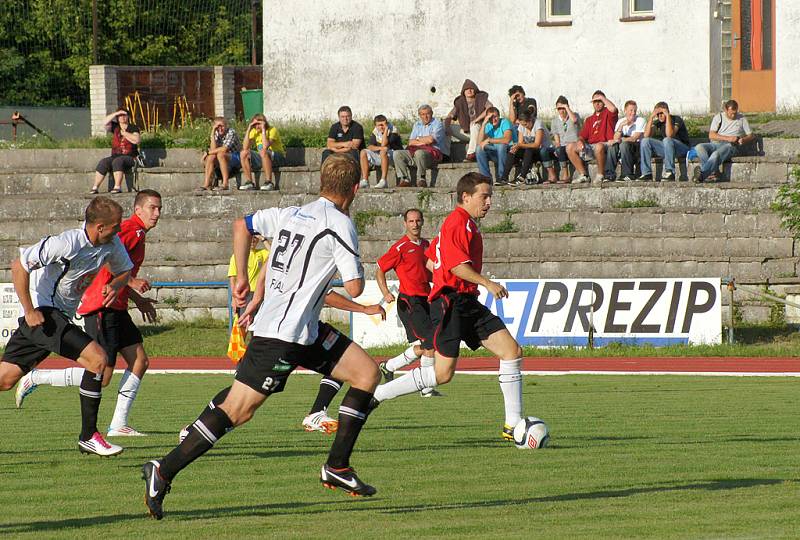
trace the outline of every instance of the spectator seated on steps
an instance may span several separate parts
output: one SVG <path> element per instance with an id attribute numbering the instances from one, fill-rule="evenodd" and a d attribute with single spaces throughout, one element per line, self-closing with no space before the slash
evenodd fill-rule
<path id="1" fill-rule="evenodd" d="M 693 181 L 702 181 L 715 182 L 722 174 L 719 170 L 720 166 L 734 156 L 741 154 L 743 146 L 753 141 L 755 137 L 746 118 L 739 111 L 738 103 L 734 100 L 729 100 L 724 105 L 724 111 L 713 117 L 709 131 L 710 142 L 696 145 L 695 149 L 700 162 L 700 167 L 693 172 Z"/>
<path id="2" fill-rule="evenodd" d="M 656 104 L 648 120 L 643 133 L 643 138 L 640 144 L 640 155 L 641 181 L 653 181 L 651 161 L 654 155 L 663 158 L 664 173 L 662 175 L 662 180 L 678 180 L 675 171 L 675 158 L 685 157 L 690 148 L 690 141 L 686 125 L 681 117 L 670 113 L 668 104 L 662 101 Z"/>
<path id="3" fill-rule="evenodd" d="M 513 125 L 508 119 L 500 117 L 499 110 L 495 107 L 490 107 L 486 113 L 479 136 L 476 156 L 480 173 L 484 176 L 492 178 L 489 166 L 489 161 L 494 161 L 496 170 L 495 183 L 499 185 L 507 183 L 507 174 L 506 170 L 508 159 L 508 151 L 512 143 L 513 133 Z"/>
<path id="4" fill-rule="evenodd" d="M 578 141 L 578 135 L 581 128 L 581 117 L 571 109 L 568 99 L 562 95 L 557 98 L 555 106 L 556 110 L 556 115 L 551 122 L 550 132 L 552 137 L 554 150 L 553 149 L 554 156 L 559 162 L 560 173 L 558 183 L 566 184 L 570 182 L 569 161 L 567 154 L 567 148 L 570 144 Z"/>
<path id="5" fill-rule="evenodd" d="M 93 186 L 90 193 L 97 194 L 100 186 L 108 173 L 112 172 L 114 180 L 114 186 L 110 193 L 121 193 L 123 179 L 125 174 L 131 172 L 135 164 L 135 159 L 138 154 L 138 145 L 141 139 L 140 130 L 135 124 L 129 123 L 129 113 L 125 110 L 119 110 L 104 118 L 104 128 L 112 134 L 112 141 L 111 156 L 104 158 L 98 163 Z"/>
<path id="6" fill-rule="evenodd" d="M 509 119 L 515 127 L 519 125 L 520 116 L 523 112 L 527 112 L 532 118 L 536 119 L 538 115 L 538 108 L 536 99 L 531 97 L 527 97 L 525 91 L 521 85 L 514 85 L 508 90 L 509 100 Z"/>
<path id="7" fill-rule="evenodd" d="M 417 187 L 428 187 L 427 173 L 436 169 L 443 157 L 443 147 L 445 139 L 445 128 L 441 121 L 433 117 L 433 111 L 430 105 L 425 104 L 418 108 L 419 119 L 413 126 L 408 145 L 405 150 L 398 150 L 394 152 L 394 158 L 398 187 L 410 187 L 410 168 L 415 167 L 417 171 Z"/>
<path id="8" fill-rule="evenodd" d="M 627 100 L 624 106 L 624 116 L 618 120 L 614 130 L 613 144 L 609 148 L 608 158 L 606 167 L 607 173 L 615 175 L 617 163 L 621 161 L 621 173 L 623 181 L 632 181 L 636 176 L 635 169 L 639 167 L 640 155 L 640 144 L 646 121 L 638 114 L 638 104 L 632 100 Z"/>
<path id="9" fill-rule="evenodd" d="M 389 165 L 394 163 L 394 152 L 402 149 L 402 140 L 400 134 L 392 124 L 388 122 L 386 116 L 380 114 L 374 117 L 374 128 L 366 148 L 360 151 L 361 179 L 361 187 L 369 187 L 369 173 L 371 169 L 380 168 L 380 179 L 374 188 L 386 188 L 388 175 Z"/>
<path id="10" fill-rule="evenodd" d="M 541 162 L 547 173 L 547 183 L 556 183 L 557 179 L 553 161 L 553 149 L 549 132 L 540 119 L 531 115 L 529 111 L 524 111 L 518 116 L 517 137 L 517 142 L 510 147 L 505 172 L 506 180 L 512 166 L 516 166 L 517 170 L 514 179 L 510 183 L 514 185 L 530 185 L 539 183 L 539 179 L 533 168 L 534 162 Z"/>
<path id="11" fill-rule="evenodd" d="M 590 181 L 586 163 L 594 160 L 597 164 L 597 180 L 601 182 L 609 179 L 605 174 L 606 151 L 609 143 L 613 143 L 614 128 L 618 119 L 618 111 L 616 107 L 605 95 L 600 89 L 593 93 L 591 100 L 594 110 L 593 114 L 587 117 L 579 134 L 578 141 L 567 145 L 567 154 L 569 158 L 579 175 L 572 183 L 582 183 Z"/>
<path id="12" fill-rule="evenodd" d="M 238 134 L 232 127 L 228 127 L 226 120 L 222 117 L 214 117 L 212 125 L 208 149 L 203 155 L 202 160 L 204 164 L 204 184 L 194 191 L 202 192 L 214 189 L 228 190 L 230 176 L 236 173 L 241 167 L 240 155 L 242 147 Z M 221 187 L 213 187 L 217 172 L 221 178 Z"/>
<path id="13" fill-rule="evenodd" d="M 321 165 L 331 154 L 346 154 L 358 164 L 360 151 L 365 148 L 363 127 L 357 122 L 353 120 L 352 111 L 350 107 L 345 105 L 340 107 L 337 113 L 339 121 L 332 125 L 327 136 L 326 147 L 321 156 Z"/>
<path id="14" fill-rule="evenodd" d="M 489 108 L 493 106 L 488 97 L 488 93 L 480 90 L 473 81 L 466 79 L 462 86 L 461 94 L 454 101 L 454 107 L 445 118 L 444 125 L 448 137 L 452 137 L 462 142 L 468 143 L 466 161 L 475 161 L 478 139 L 483 121 Z"/>
<path id="15" fill-rule="evenodd" d="M 262 170 L 264 181 L 260 187 L 261 191 L 271 191 L 277 187 L 273 179 L 274 169 L 283 166 L 286 162 L 284 146 L 277 128 L 270 125 L 266 118 L 263 114 L 259 113 L 254 115 L 248 126 L 240 159 L 243 173 L 246 178 L 246 182 L 238 188 L 242 190 L 260 189 L 254 181 L 253 170 Z"/>

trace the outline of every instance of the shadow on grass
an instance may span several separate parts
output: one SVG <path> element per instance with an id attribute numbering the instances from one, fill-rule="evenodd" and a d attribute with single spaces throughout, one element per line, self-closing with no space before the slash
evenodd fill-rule
<path id="1" fill-rule="evenodd" d="M 795 341 L 798 334 L 798 329 L 793 326 L 750 325 L 734 328 L 734 334 L 736 343 L 745 345 L 760 344 L 775 342 Z M 724 335 L 727 335 L 727 327 Z"/>
<path id="2" fill-rule="evenodd" d="M 175 326 L 171 325 L 157 324 L 151 325 L 141 325 L 138 327 L 141 333 L 144 338 L 152 337 L 157 335 L 175 330 Z"/>
<path id="3" fill-rule="evenodd" d="M 292 502 L 226 507 L 218 507 L 183 511 L 166 509 L 166 518 L 170 520 L 181 519 L 227 519 L 238 517 L 268 516 L 272 518 L 303 513 L 305 508 L 316 507 L 315 512 L 324 511 L 326 506 L 333 506 L 332 512 L 376 512 L 386 514 L 401 514 L 445 510 L 478 509 L 544 503 L 610 499 L 635 496 L 644 494 L 689 491 L 715 491 L 762 487 L 788 483 L 798 483 L 798 480 L 744 478 L 740 479 L 720 479 L 684 484 L 602 490 L 536 497 L 435 504 L 427 503 L 393 506 L 378 506 L 374 504 L 365 504 L 368 500 L 317 502 Z M 41 532 L 119 523 L 127 521 L 146 519 L 143 513 L 131 513 L 52 520 L 28 521 L 20 523 L 0 524 L 0 533 Z M 381 499 L 372 499 L 377 503 Z"/>

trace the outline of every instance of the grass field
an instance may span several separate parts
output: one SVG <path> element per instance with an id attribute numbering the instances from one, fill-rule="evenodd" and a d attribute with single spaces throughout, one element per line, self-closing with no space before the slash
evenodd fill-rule
<path id="1" fill-rule="evenodd" d="M 729 344 L 695 346 L 679 345 L 665 347 L 614 345 L 593 349 L 571 347 L 557 348 L 546 348 L 524 347 L 525 356 L 597 357 L 654 356 L 773 356 L 800 356 L 800 334 L 793 326 L 747 325 L 736 329 L 734 346 Z M 207 320 L 189 323 L 176 322 L 142 326 L 141 330 L 145 340 L 145 348 L 151 356 L 224 356 L 227 349 L 228 338 L 226 322 Z M 388 347 L 372 348 L 367 351 L 374 356 L 393 356 L 402 352 L 408 345 L 397 345 Z M 462 351 L 465 356 L 492 356 L 485 349 L 476 351 Z M 337 328 L 349 335 L 349 326 L 338 324 Z"/>
<path id="2" fill-rule="evenodd" d="M 498 438 L 503 403 L 495 377 L 460 375 L 444 389 L 444 398 L 424 399 L 412 396 L 386 403 L 374 413 L 361 436 L 352 462 L 362 477 L 380 490 L 373 499 L 355 499 L 320 487 L 317 475 L 332 438 L 298 429 L 317 388 L 318 376 L 293 376 L 285 393 L 270 399 L 251 423 L 234 431 L 178 477 L 165 501 L 165 518 L 160 523 L 146 518 L 139 469 L 144 460 L 160 457 L 176 443 L 177 430 L 194 418 L 213 393 L 230 382 L 230 377 L 210 375 L 152 375 L 146 379 L 133 413 L 134 425 L 151 436 L 126 441 L 123 455 L 106 460 L 80 455 L 75 446 L 79 415 L 77 389 L 43 388 L 30 395 L 23 410 L 14 409 L 12 394 L 0 395 L 0 475 L 2 499 L 0 538 L 105 538 L 308 538 L 543 537 L 758 538 L 797 537 L 799 490 L 797 413 L 800 399 L 795 378 L 715 378 L 659 376 L 584 376 L 526 377 L 526 413 L 543 417 L 551 427 L 551 448 L 521 452 Z M 102 403 L 101 422 L 108 421 L 114 402 L 110 391 Z"/>

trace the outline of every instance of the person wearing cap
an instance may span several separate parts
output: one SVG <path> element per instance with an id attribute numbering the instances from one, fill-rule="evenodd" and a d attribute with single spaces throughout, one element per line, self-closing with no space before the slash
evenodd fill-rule
<path id="1" fill-rule="evenodd" d="M 116 194 L 121 193 L 124 174 L 131 171 L 135 164 L 135 159 L 138 155 L 138 145 L 141 139 L 140 131 L 136 124 L 130 124 L 128 110 L 119 110 L 105 117 L 104 126 L 107 132 L 112 133 L 112 143 L 111 156 L 101 159 L 97 166 L 94 183 L 90 191 L 91 194 L 97 194 L 100 186 L 108 173 L 113 171 L 114 186 L 109 193 Z"/>

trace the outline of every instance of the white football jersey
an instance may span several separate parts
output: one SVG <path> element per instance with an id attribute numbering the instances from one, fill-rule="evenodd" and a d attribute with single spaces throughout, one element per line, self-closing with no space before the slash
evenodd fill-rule
<path id="1" fill-rule="evenodd" d="M 124 246 L 116 234 L 111 243 L 95 246 L 91 243 L 84 228 L 68 230 L 56 236 L 47 236 L 32 246 L 20 248 L 20 261 L 22 266 L 30 275 L 30 291 L 34 307 L 54 307 L 72 319 L 84 292 L 91 283 L 101 267 L 107 263 L 112 274 L 117 275 L 131 269 L 133 265 Z"/>
<path id="2" fill-rule="evenodd" d="M 303 344 L 311 344 L 317 339 L 319 315 L 332 280 L 338 269 L 343 281 L 363 278 L 363 268 L 360 261 L 357 234 L 352 220 L 326 198 L 320 198 L 314 202 L 298 207 L 264 209 L 244 218 L 250 233 L 272 239 L 266 279 L 264 300 L 249 330 L 256 336 Z"/>

